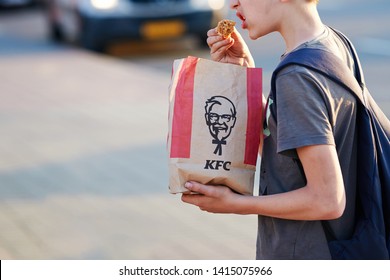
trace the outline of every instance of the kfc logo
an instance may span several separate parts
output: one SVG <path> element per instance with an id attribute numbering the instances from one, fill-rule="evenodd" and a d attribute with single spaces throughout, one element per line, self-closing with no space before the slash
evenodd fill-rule
<path id="1" fill-rule="evenodd" d="M 214 153 L 220 156 L 222 155 L 222 145 L 226 145 L 226 140 L 230 135 L 232 130 L 235 125 L 236 121 L 236 109 L 234 105 L 228 98 L 221 96 L 214 96 L 206 101 L 205 111 L 205 115 L 206 123 L 209 128 L 209 132 L 213 138 L 212 143 L 216 145 Z"/>

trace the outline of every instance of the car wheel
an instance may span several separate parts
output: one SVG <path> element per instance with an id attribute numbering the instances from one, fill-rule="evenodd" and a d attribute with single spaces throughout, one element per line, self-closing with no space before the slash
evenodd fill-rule
<path id="1" fill-rule="evenodd" d="M 50 39 L 54 41 L 61 42 L 65 40 L 64 34 L 62 29 L 59 23 L 57 22 L 55 14 L 55 7 L 49 2 L 46 7 L 47 13 L 48 35 Z"/>
<path id="2" fill-rule="evenodd" d="M 79 15 L 79 32 L 77 38 L 77 42 L 81 47 L 86 49 L 89 50 L 97 52 L 105 52 L 106 48 L 106 47 L 105 43 L 100 40 L 99 39 L 94 37 L 93 26 L 93 24 L 87 19 Z"/>
<path id="3" fill-rule="evenodd" d="M 61 42 L 64 41 L 64 35 L 59 25 L 55 23 L 51 22 L 49 24 L 49 33 L 50 39 L 57 42 Z"/>

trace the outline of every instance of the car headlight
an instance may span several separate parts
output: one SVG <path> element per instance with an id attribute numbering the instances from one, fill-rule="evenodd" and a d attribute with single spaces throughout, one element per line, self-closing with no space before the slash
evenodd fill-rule
<path id="1" fill-rule="evenodd" d="M 225 5 L 226 0 L 191 0 L 191 3 L 193 7 L 203 9 L 207 9 L 218 10 L 222 9 Z"/>
<path id="2" fill-rule="evenodd" d="M 119 0 L 90 0 L 93 7 L 97 9 L 106 10 L 112 9 L 118 6 L 119 2 Z"/>
<path id="3" fill-rule="evenodd" d="M 223 8 L 225 5 L 225 0 L 208 0 L 210 7 L 215 10 L 219 10 Z"/>

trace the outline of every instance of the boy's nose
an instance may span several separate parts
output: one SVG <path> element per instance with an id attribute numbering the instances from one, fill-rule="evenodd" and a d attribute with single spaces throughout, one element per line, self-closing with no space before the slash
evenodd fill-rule
<path id="1" fill-rule="evenodd" d="M 236 9 L 237 8 L 239 4 L 239 0 L 230 0 L 230 8 L 232 9 Z"/>

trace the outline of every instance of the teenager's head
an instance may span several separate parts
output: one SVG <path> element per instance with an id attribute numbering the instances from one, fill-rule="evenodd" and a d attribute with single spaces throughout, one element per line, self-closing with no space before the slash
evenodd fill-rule
<path id="1" fill-rule="evenodd" d="M 297 24 L 298 27 L 299 22 L 305 19 L 305 17 L 318 13 L 316 7 L 319 0 L 230 0 L 230 7 L 235 10 L 238 18 L 241 19 L 243 29 L 248 29 L 249 37 L 254 40 L 273 32 L 278 32 L 283 33 L 284 29 L 291 27 L 291 25 Z"/>

